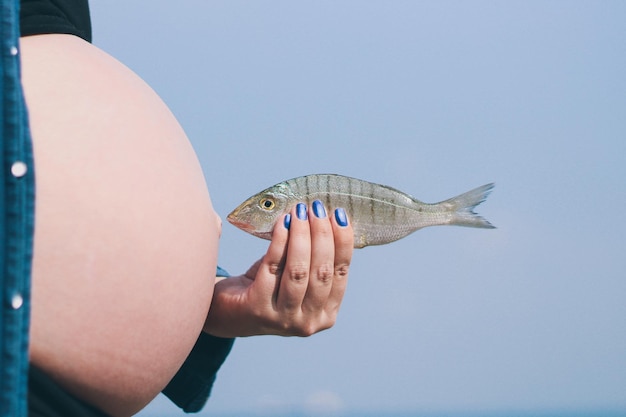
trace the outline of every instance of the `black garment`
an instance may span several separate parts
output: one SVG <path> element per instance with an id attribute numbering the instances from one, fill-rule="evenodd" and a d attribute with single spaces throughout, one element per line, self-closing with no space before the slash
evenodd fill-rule
<path id="1" fill-rule="evenodd" d="M 90 43 L 92 40 L 92 32 L 88 0 L 20 0 L 20 26 L 21 36 L 56 33 L 77 35 Z"/>
<path id="2" fill-rule="evenodd" d="M 209 397 L 218 372 L 232 348 L 235 339 L 216 337 L 202 332 L 190 354 L 181 368 L 162 392 L 166 396 L 186 413 L 198 412 L 203 408 Z"/>
<path id="3" fill-rule="evenodd" d="M 28 417 L 107 417 L 107 415 L 92 407 L 82 402 L 65 391 L 60 387 L 43 372 L 31 364 L 29 368 L 28 395 Z"/>

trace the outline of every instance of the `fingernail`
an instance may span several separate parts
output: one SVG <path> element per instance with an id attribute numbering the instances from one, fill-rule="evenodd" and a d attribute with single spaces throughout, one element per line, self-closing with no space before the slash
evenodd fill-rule
<path id="1" fill-rule="evenodd" d="M 317 218 L 325 218 L 326 216 L 326 212 L 323 203 L 319 200 L 314 200 L 312 204 L 312 208 L 314 213 Z"/>
<path id="2" fill-rule="evenodd" d="M 291 218 L 291 214 L 286 214 L 284 220 L 284 226 L 288 231 L 290 228 Z"/>
<path id="3" fill-rule="evenodd" d="M 344 209 L 342 208 L 337 208 L 335 211 L 335 218 L 339 226 L 345 227 L 348 225 L 348 221 L 346 213 Z"/>
<path id="4" fill-rule="evenodd" d="M 296 214 L 299 220 L 307 220 L 307 208 L 305 204 L 303 203 L 298 203 L 296 207 Z"/>

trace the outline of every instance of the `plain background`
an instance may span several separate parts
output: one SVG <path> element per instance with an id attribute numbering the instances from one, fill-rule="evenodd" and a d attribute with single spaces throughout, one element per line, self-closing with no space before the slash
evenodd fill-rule
<path id="1" fill-rule="evenodd" d="M 203 413 L 303 411 L 311 415 L 356 410 L 599 410 L 626 410 L 626 1 L 230 1 L 92 0 L 94 43 L 128 65 L 157 91 L 179 119 L 198 153 L 216 209 L 224 217 L 245 198 L 281 180 L 306 174 L 333 172 L 394 186 L 426 202 L 437 202 L 493 180 L 497 188 L 478 211 L 499 228 L 492 230 L 441 227 L 422 230 L 396 243 L 355 251 L 348 290 L 335 328 L 309 338 L 258 337 L 239 340 L 219 375 L 210 402 Z M 268 244 L 225 223 L 219 264 L 234 274 L 243 273 L 265 250 Z M 160 397 L 142 415 L 176 415 L 175 409 Z"/>

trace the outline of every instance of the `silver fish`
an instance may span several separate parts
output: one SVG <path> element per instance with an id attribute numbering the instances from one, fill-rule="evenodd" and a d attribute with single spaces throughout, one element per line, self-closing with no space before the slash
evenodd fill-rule
<path id="1" fill-rule="evenodd" d="M 394 188 L 340 175 L 330 174 L 314 174 L 287 180 L 266 189 L 246 200 L 228 215 L 227 220 L 237 227 L 253 235 L 270 240 L 274 225 L 299 202 L 304 202 L 310 205 L 314 200 L 321 200 L 330 212 L 340 207 L 345 209 L 352 224 L 354 232 L 354 247 L 361 248 L 370 245 L 381 245 L 400 239 L 423 227 L 441 225 L 452 225 L 491 229 L 493 225 L 472 210 L 486 199 L 495 184 L 487 184 L 453 198 L 434 204 L 424 203 Z"/>

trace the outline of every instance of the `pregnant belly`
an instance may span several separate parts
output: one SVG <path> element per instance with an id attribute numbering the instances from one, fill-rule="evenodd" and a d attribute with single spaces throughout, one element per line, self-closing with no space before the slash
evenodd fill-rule
<path id="1" fill-rule="evenodd" d="M 212 207 L 202 172 L 184 132 L 158 96 L 127 68 L 93 46 L 71 35 L 44 35 L 21 39 L 23 80 L 34 145 L 37 190 L 31 328 L 31 360 L 72 393 L 113 415 L 131 415 L 148 402 L 168 383 L 195 344 L 208 311 L 213 290 L 220 222 Z"/>

